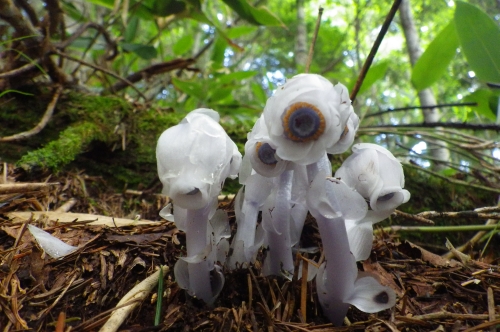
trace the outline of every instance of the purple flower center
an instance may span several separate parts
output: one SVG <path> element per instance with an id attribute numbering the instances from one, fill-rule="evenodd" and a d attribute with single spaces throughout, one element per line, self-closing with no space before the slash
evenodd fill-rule
<path id="1" fill-rule="evenodd" d="M 259 142 L 256 146 L 256 149 L 259 160 L 263 163 L 267 165 L 274 165 L 278 162 L 275 156 L 275 152 L 276 150 L 271 147 L 268 143 L 263 143 Z"/>
<path id="2" fill-rule="evenodd" d="M 317 107 L 311 104 L 303 102 L 299 102 L 291 105 L 285 111 L 282 118 L 282 122 L 284 129 L 284 133 L 287 138 L 293 141 L 301 142 L 305 142 L 318 139 L 324 132 L 326 124 L 322 113 Z"/>

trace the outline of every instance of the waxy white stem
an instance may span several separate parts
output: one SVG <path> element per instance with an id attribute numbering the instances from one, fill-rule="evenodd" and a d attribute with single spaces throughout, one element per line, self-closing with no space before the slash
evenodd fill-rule
<path id="1" fill-rule="evenodd" d="M 271 213 L 272 222 L 275 232 L 271 230 L 266 233 L 266 239 L 269 246 L 269 251 L 266 264 L 269 269 L 263 273 L 266 275 L 282 275 L 281 271 L 293 272 L 293 257 L 291 248 L 290 229 L 290 205 L 293 170 L 286 170 L 279 176 L 278 189 L 276 194 L 274 210 Z"/>
<path id="2" fill-rule="evenodd" d="M 354 258 L 350 252 L 346 230 L 343 218 L 339 217 L 332 219 L 328 219 L 321 215 L 315 216 L 322 239 L 323 251 L 325 255 L 326 267 L 326 277 L 324 287 L 327 293 L 318 292 L 318 296 L 322 304 L 327 306 L 324 311 L 333 324 L 338 326 L 341 325 L 349 307 L 349 303 L 344 302 L 352 290 L 354 282 L 357 276 L 357 270 Z M 323 281 L 317 280 L 318 284 Z"/>
<path id="3" fill-rule="evenodd" d="M 207 206 L 203 208 L 194 210 L 188 209 L 187 211 L 186 230 L 186 237 L 187 257 L 193 257 L 203 252 L 209 243 L 207 239 L 207 235 L 208 215 L 210 210 Z M 194 293 L 194 295 L 208 303 L 212 300 L 213 296 L 210 280 L 210 271 L 208 261 L 205 259 L 198 263 L 188 263 L 189 279 L 189 285 L 190 291 Z"/>

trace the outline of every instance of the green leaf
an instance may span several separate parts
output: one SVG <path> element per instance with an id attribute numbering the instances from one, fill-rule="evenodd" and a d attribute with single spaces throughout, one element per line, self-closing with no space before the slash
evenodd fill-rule
<path id="1" fill-rule="evenodd" d="M 131 43 L 134 39 L 135 38 L 139 22 L 139 18 L 136 16 L 132 16 L 129 20 L 125 30 L 124 37 L 125 42 L 127 43 Z"/>
<path id="2" fill-rule="evenodd" d="M 113 9 L 114 7 L 114 0 L 88 0 L 88 2 L 104 7 L 109 9 Z"/>
<path id="3" fill-rule="evenodd" d="M 194 43 L 194 39 L 192 35 L 186 35 L 182 37 L 173 45 L 172 49 L 175 55 L 181 55 L 189 51 L 192 47 Z"/>
<path id="4" fill-rule="evenodd" d="M 460 44 L 463 51 L 471 68 L 479 79 L 489 82 L 500 83 L 500 28 L 496 22 L 487 14 L 477 7 L 468 3 L 461 1 L 457 1 L 454 19 L 456 29 Z"/>
<path id="5" fill-rule="evenodd" d="M 86 17 L 85 16 L 82 12 L 82 11 L 77 8 L 76 7 L 73 3 L 65 1 L 62 2 L 62 7 L 65 14 L 66 14 L 74 20 L 78 22 L 87 21 Z"/>
<path id="6" fill-rule="evenodd" d="M 234 87 L 213 87 L 210 92 L 208 100 L 212 102 L 219 102 L 229 97 L 234 90 Z"/>
<path id="7" fill-rule="evenodd" d="M 425 51 L 416 63 L 412 71 L 412 75 L 411 80 L 415 88 L 419 91 L 424 89 L 430 86 L 438 80 L 445 72 L 456 53 L 459 46 L 459 42 L 454 23 L 452 20 L 435 38 L 429 45 Z"/>
<path id="8" fill-rule="evenodd" d="M 189 95 L 197 98 L 201 100 L 205 100 L 206 94 L 200 83 L 194 82 L 183 81 L 173 77 L 172 81 L 175 87 L 179 89 L 181 91 Z"/>
<path id="9" fill-rule="evenodd" d="M 250 23 L 257 25 L 274 26 L 284 26 L 280 19 L 268 10 L 267 8 L 263 7 L 256 8 L 251 5 L 245 0 L 223 0 L 223 2 L 236 12 L 238 15 Z"/>
<path id="10" fill-rule="evenodd" d="M 131 2 L 130 8 L 129 12 L 131 16 L 136 16 L 141 19 L 144 20 L 153 21 L 155 18 L 155 14 L 151 9 L 141 2 L 135 3 L 136 2 Z"/>
<path id="11" fill-rule="evenodd" d="M 498 94 L 488 89 L 479 89 L 464 98 L 464 102 L 475 102 L 479 105 L 471 107 L 473 110 L 489 119 L 494 121 L 496 118 L 496 114 L 497 110 L 496 107 L 498 100 Z"/>
<path id="12" fill-rule="evenodd" d="M 361 94 L 366 91 L 377 81 L 384 77 L 389 65 L 389 61 L 383 61 L 371 66 L 367 74 L 364 79 L 359 91 L 358 94 Z M 348 90 L 351 91 L 356 83 L 356 80 L 353 80 L 348 86 Z"/>
<path id="13" fill-rule="evenodd" d="M 124 51 L 132 52 L 136 54 L 140 57 L 144 59 L 149 60 L 157 57 L 157 51 L 153 46 L 149 45 L 138 44 L 128 43 L 122 43 L 120 44 Z"/>
<path id="14" fill-rule="evenodd" d="M 252 94 L 255 99 L 262 105 L 266 105 L 265 104 L 267 101 L 267 96 L 265 91 L 261 85 L 255 82 L 252 82 L 251 85 Z"/>
<path id="15" fill-rule="evenodd" d="M 227 34 L 228 38 L 235 39 L 252 33 L 256 31 L 258 28 L 253 26 L 238 26 L 230 28 L 226 32 L 226 36 Z"/>
<path id="16" fill-rule="evenodd" d="M 187 7 L 185 1 L 175 0 L 154 0 L 152 8 L 153 12 L 156 16 L 165 17 L 170 15 L 179 14 L 185 11 Z"/>
<path id="17" fill-rule="evenodd" d="M 16 93 L 27 96 L 33 96 L 33 94 L 17 90 L 11 89 L 9 90 L 5 90 L 1 92 L 0 93 L 0 98 L 6 94 L 9 93 Z"/>
<path id="18" fill-rule="evenodd" d="M 217 82 L 220 84 L 225 84 L 233 82 L 234 80 L 239 81 L 256 76 L 259 73 L 256 71 L 241 71 L 239 72 L 235 72 L 227 74 L 224 74 L 219 77 L 217 77 Z"/>
<path id="19" fill-rule="evenodd" d="M 160 324 L 162 316 L 162 309 L 163 293 L 164 283 L 163 266 L 160 265 L 159 275 L 158 282 L 158 292 L 156 309 L 155 314 L 154 325 L 157 326 Z"/>
<path id="20" fill-rule="evenodd" d="M 192 11 L 187 16 L 202 23 L 204 23 L 214 27 L 221 37 L 224 38 L 227 43 L 231 46 L 237 50 L 242 51 L 244 49 L 232 41 L 220 27 L 212 22 L 201 10 L 196 9 Z"/>
<path id="21" fill-rule="evenodd" d="M 220 38 L 216 38 L 213 46 L 211 59 L 213 63 L 213 65 L 212 65 L 214 69 L 221 68 L 223 67 L 224 63 L 224 56 L 227 45 L 227 44 L 224 39 Z"/>
<path id="22" fill-rule="evenodd" d="M 458 171 L 452 168 L 447 168 L 442 170 L 438 173 L 440 173 L 445 176 L 449 177 L 453 176 L 458 173 Z"/>

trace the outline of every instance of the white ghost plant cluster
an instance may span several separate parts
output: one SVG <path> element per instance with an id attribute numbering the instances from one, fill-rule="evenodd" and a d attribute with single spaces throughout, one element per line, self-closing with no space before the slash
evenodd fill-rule
<path id="1" fill-rule="evenodd" d="M 327 173 L 319 172 L 312 183 L 307 196 L 309 210 L 316 220 L 323 241 L 323 252 L 325 256 L 325 261 L 320 267 L 316 276 L 316 282 L 318 298 L 325 314 L 335 325 L 341 325 L 350 304 L 365 312 L 372 313 L 387 309 L 395 305 L 396 299 L 395 293 L 391 288 L 381 285 L 373 276 L 363 273 L 358 273 L 355 257 L 352 253 L 346 229 L 346 218 L 358 219 L 366 214 L 366 204 L 361 196 L 349 188 L 341 180 L 327 177 Z"/>
<path id="2" fill-rule="evenodd" d="M 359 121 L 351 105 L 347 90 L 342 84 L 334 85 L 320 75 L 310 74 L 300 74 L 287 81 L 267 102 L 263 113 L 248 136 L 240 179 L 245 184 L 241 214 L 236 216 L 238 227 L 235 240 L 244 242 L 233 242 L 233 257 L 229 259 L 231 269 L 240 264 L 251 262 L 256 252 L 255 232 L 259 231 L 256 219 L 259 211 L 262 212 L 262 225 L 264 247 L 268 249 L 263 269 L 264 275 L 279 275 L 290 276 L 293 271 L 293 260 L 292 247 L 298 244 L 307 213 L 306 196 L 309 184 L 316 174 L 316 169 L 328 169 L 331 173 L 331 167 L 326 154 L 345 152 L 353 142 Z M 247 191 L 252 192 L 254 188 L 266 188 L 260 193 L 258 203 L 252 194 L 247 198 Z M 316 165 L 312 169 L 309 165 Z M 242 261 L 243 256 L 248 259 Z M 250 206 L 252 212 L 248 213 Z"/>
<path id="3" fill-rule="evenodd" d="M 402 165 L 388 150 L 376 144 L 360 143 L 353 146 L 353 154 L 347 158 L 339 169 L 335 172 L 335 177 L 339 178 L 365 199 L 369 207 L 366 215 L 359 219 L 347 219 L 346 224 L 348 237 L 352 252 L 357 260 L 363 260 L 368 258 L 373 240 L 373 224 L 382 221 L 391 215 L 399 205 L 408 202 L 411 193 L 404 189 L 404 175 Z"/>
<path id="4" fill-rule="evenodd" d="M 373 243 L 373 224 L 387 218 L 397 206 L 408 201 L 410 194 L 404 187 L 404 177 L 401 164 L 388 150 L 373 144 L 355 144 L 350 155 L 332 178 L 332 167 L 327 155 L 343 153 L 352 145 L 359 125 L 359 120 L 352 107 L 346 87 L 341 84 L 334 85 L 320 75 L 300 74 L 287 81 L 267 102 L 263 113 L 248 136 L 243 160 L 218 123 L 218 117 L 214 111 L 204 109 L 192 111 L 179 125 L 167 130 L 160 138 L 157 149 L 158 169 L 165 193 L 174 200 L 174 218 L 178 228 L 186 232 L 187 244 L 187 256 L 180 259 L 175 267 L 176 280 L 190 293 L 211 304 L 223 285 L 224 279 L 217 262 L 223 263 L 228 252 L 232 252 L 225 265 L 231 269 L 244 267 L 255 261 L 258 250 L 262 247 L 266 248 L 262 274 L 290 277 L 294 271 L 293 250 L 299 250 L 301 233 L 308 211 L 316 218 L 323 241 L 324 262 L 317 271 L 310 267 L 309 280 L 315 276 L 319 299 L 325 314 L 335 325 L 341 325 L 350 304 L 369 314 L 392 307 L 396 303 L 394 290 L 380 284 L 373 276 L 357 271 L 356 261 L 368 258 Z M 237 230 L 229 248 L 228 239 L 230 235 L 225 214 L 216 210 L 216 197 L 226 176 L 236 176 L 239 168 L 240 183 L 244 185 L 235 198 Z M 258 223 L 259 213 L 263 220 Z"/>
<path id="5" fill-rule="evenodd" d="M 186 241 L 187 257 L 180 258 L 174 268 L 175 277 L 181 287 L 187 289 L 188 293 L 203 300 L 208 304 L 212 303 L 222 288 L 225 279 L 216 261 L 224 262 L 229 246 L 227 239 L 230 235 L 227 217 L 223 211 L 216 211 L 217 199 L 224 181 L 227 177 L 236 178 L 242 158 L 235 144 L 220 125 L 218 112 L 208 109 L 198 109 L 189 113 L 179 124 L 164 131 L 158 141 L 156 151 L 159 178 L 163 185 L 163 193 L 171 197 L 173 201 L 173 215 L 177 227 L 186 233 Z"/>

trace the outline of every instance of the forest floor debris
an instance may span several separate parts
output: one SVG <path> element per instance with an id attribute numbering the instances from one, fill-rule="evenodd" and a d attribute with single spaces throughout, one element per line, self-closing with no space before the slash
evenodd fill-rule
<path id="1" fill-rule="evenodd" d="M 23 188 L 36 182 L 48 184 L 17 192 L 13 190 L 0 194 L 0 313 L 0 325 L 3 331 L 30 329 L 38 331 L 50 330 L 97 331 L 104 325 L 119 302 L 136 285 L 157 271 L 162 265 L 171 269 L 166 269 L 160 325 L 154 326 L 157 297 L 156 288 L 133 310 L 120 328 L 132 331 L 330 331 L 467 331 L 492 330 L 500 325 L 500 269 L 497 257 L 487 256 L 481 261 L 472 259 L 464 263 L 442 257 L 407 241 L 400 241 L 391 234 L 379 231 L 370 259 L 358 264 L 359 270 L 377 272 L 380 282 L 393 288 L 399 297 L 395 307 L 377 314 L 366 314 L 353 307 L 349 310 L 344 326 L 335 328 L 323 316 L 315 292 L 315 283 L 292 279 L 261 277 L 261 263 L 264 250 L 252 268 L 226 272 L 226 284 L 213 308 L 209 308 L 200 301 L 192 298 L 176 285 L 173 275 L 173 267 L 178 257 L 185 254 L 185 236 L 170 222 L 160 220 L 158 212 L 167 202 L 167 198 L 156 194 L 115 193 L 103 179 L 78 172 L 37 179 Z M 27 222 L 44 229 L 65 242 L 80 249 L 59 260 L 52 259 L 42 252 L 26 228 Z M 308 217 L 301 242 L 305 248 L 322 246 L 314 219 Z M 300 254 L 309 261 L 318 262 L 321 258 L 321 251 Z M 233 220 L 232 202 L 226 199 L 220 203 Z M 16 174 L 10 170 L 3 185 L 16 183 Z"/>

